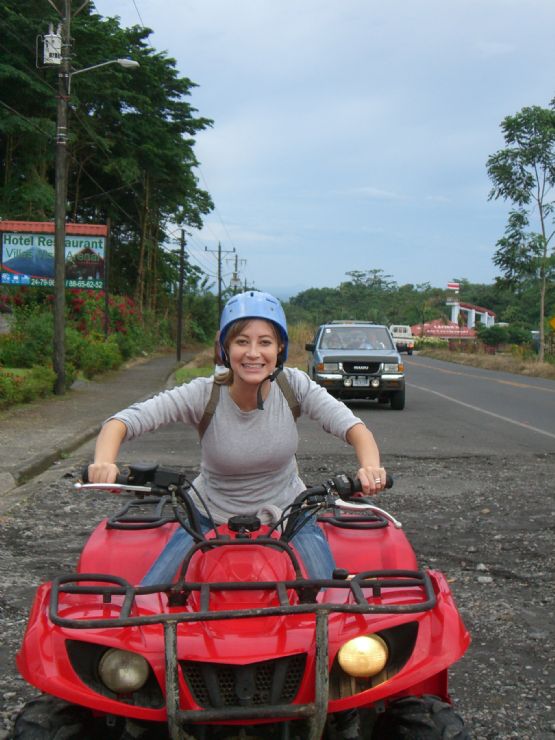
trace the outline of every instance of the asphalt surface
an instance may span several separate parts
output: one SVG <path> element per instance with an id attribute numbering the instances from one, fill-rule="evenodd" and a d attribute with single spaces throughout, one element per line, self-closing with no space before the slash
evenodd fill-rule
<path id="1" fill-rule="evenodd" d="M 174 371 L 178 365 L 174 354 L 156 354 L 132 361 L 121 369 L 101 376 L 91 381 L 78 381 L 63 395 L 9 408 L 0 414 L 0 511 L 10 506 L 12 499 L 11 493 L 28 480 L 39 474 L 96 435 L 105 419 L 133 402 L 147 398 L 171 384 Z M 182 359 L 190 359 L 191 353 L 187 353 Z"/>

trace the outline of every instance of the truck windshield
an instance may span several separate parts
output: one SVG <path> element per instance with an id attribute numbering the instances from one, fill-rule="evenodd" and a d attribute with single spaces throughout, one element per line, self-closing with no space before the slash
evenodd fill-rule
<path id="1" fill-rule="evenodd" d="M 394 349 L 388 332 L 382 327 L 354 327 L 337 327 L 324 329 L 320 344 L 323 349 Z"/>

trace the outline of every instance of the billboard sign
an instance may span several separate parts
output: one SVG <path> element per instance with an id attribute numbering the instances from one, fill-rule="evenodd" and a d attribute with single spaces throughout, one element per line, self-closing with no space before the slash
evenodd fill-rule
<path id="1" fill-rule="evenodd" d="M 447 339 L 450 338 L 472 338 L 476 336 L 476 331 L 472 328 L 465 326 L 460 326 L 454 322 L 449 322 L 445 323 L 441 320 L 435 320 L 422 324 L 418 324 L 411 327 L 413 335 L 420 337 L 434 337 Z"/>
<path id="2" fill-rule="evenodd" d="M 54 251 L 55 237 L 53 231 L 46 231 L 41 223 L 41 229 L 33 230 L 34 222 L 29 222 L 29 231 L 21 221 L 22 230 L 6 230 L 6 222 L 0 224 L 1 241 L 0 262 L 0 284 L 5 285 L 54 287 L 55 267 Z M 100 233 L 66 233 L 65 244 L 65 284 L 67 288 L 100 289 L 104 288 L 104 276 L 106 236 Z M 84 227 L 83 232 L 92 230 Z M 73 225 L 74 229 L 79 229 L 78 225 Z"/>

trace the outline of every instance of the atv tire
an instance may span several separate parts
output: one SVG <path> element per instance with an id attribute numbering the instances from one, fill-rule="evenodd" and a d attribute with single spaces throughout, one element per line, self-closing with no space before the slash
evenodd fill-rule
<path id="1" fill-rule="evenodd" d="M 379 715 L 372 734 L 372 740 L 447 740 L 470 740 L 470 736 L 464 727 L 463 721 L 450 705 L 435 696 L 428 695 L 420 697 L 406 697 L 393 702 L 384 713 Z"/>
<path id="2" fill-rule="evenodd" d="M 48 695 L 44 695 L 27 702 L 16 718 L 13 733 L 10 737 L 14 740 L 84 740 L 91 740 L 99 735 L 95 735 L 95 721 L 90 711 L 82 707 L 68 703 L 57 698 Z M 102 737 L 106 737 L 106 731 Z"/>

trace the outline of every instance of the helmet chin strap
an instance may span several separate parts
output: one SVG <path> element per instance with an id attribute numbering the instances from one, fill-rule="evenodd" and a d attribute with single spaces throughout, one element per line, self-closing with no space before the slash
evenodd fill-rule
<path id="1" fill-rule="evenodd" d="M 281 365 L 278 365 L 272 373 L 262 380 L 257 389 L 257 410 L 264 410 L 264 402 L 262 398 L 262 387 L 264 383 L 268 380 L 272 382 L 276 379 L 280 372 L 282 372 L 283 368 Z"/>

